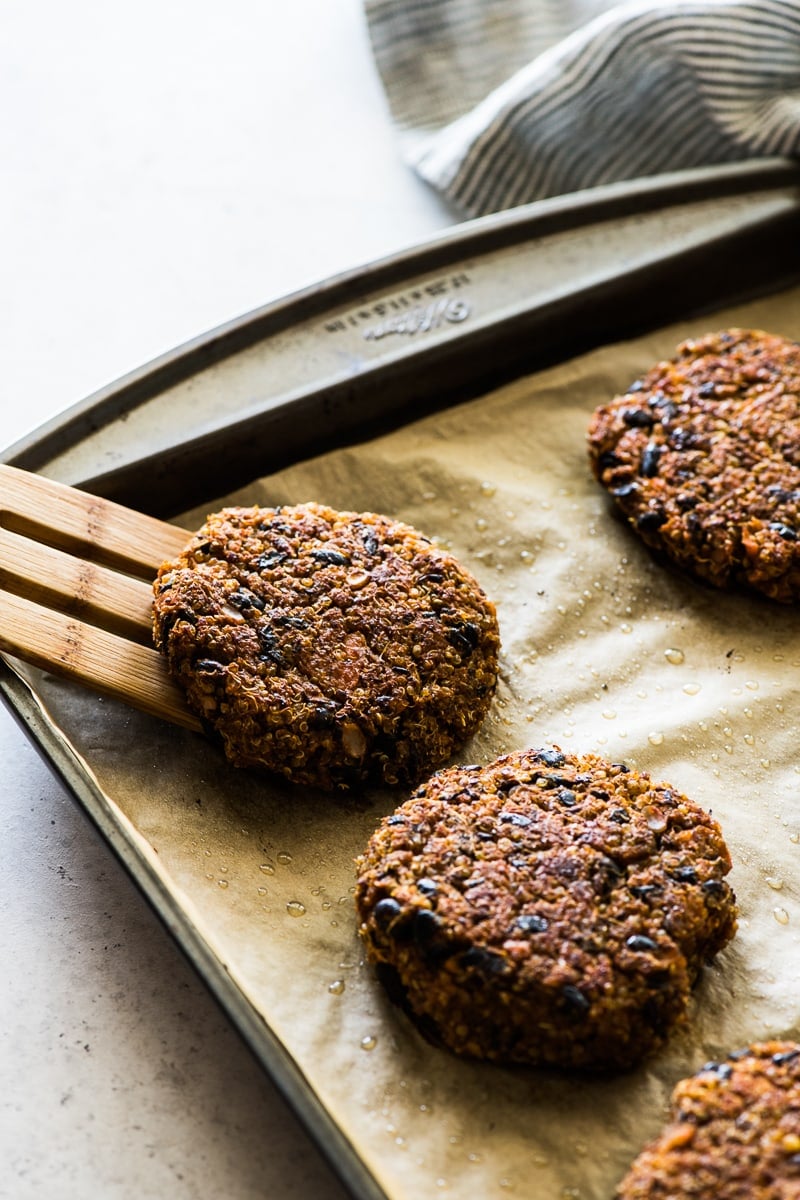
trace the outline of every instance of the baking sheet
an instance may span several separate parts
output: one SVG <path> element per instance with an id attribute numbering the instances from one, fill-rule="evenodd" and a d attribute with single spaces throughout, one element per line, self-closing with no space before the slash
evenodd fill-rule
<path id="1" fill-rule="evenodd" d="M 290 1055 L 314 1094 L 390 1200 L 416 1200 L 421 1195 L 607 1198 L 644 1141 L 659 1129 L 673 1082 L 711 1058 L 763 1037 L 800 1037 L 800 914 L 796 880 L 800 849 L 797 674 L 800 658 L 797 613 L 752 598 L 720 595 L 660 567 L 615 516 L 588 471 L 584 434 L 590 412 L 686 337 L 729 324 L 755 325 L 800 339 L 800 288 L 777 297 L 602 349 L 381 437 L 297 464 L 219 502 L 281 504 L 314 499 L 335 507 L 384 511 L 418 526 L 469 566 L 498 605 L 503 643 L 501 685 L 489 718 L 460 760 L 485 762 L 503 751 L 555 742 L 571 752 L 593 750 L 669 781 L 716 814 L 735 861 L 732 881 L 742 910 L 739 935 L 701 980 L 687 1024 L 662 1052 L 625 1077 L 601 1081 L 463 1062 L 427 1044 L 382 992 L 360 951 L 352 908 L 353 862 L 378 820 L 403 794 L 370 791 L 340 799 L 228 768 L 213 745 L 45 676 L 33 676 L 36 694 L 102 791 L 109 816 L 146 861 L 173 907 L 189 921 L 236 988 Z M 181 520 L 200 523 L 206 508 Z"/>

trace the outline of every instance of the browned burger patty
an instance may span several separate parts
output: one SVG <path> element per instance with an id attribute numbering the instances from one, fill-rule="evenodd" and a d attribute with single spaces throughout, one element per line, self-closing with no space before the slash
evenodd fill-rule
<path id="1" fill-rule="evenodd" d="M 358 862 L 357 911 L 368 954 L 389 986 L 428 1032 L 458 1054 L 497 1061 L 612 1070 L 625 1069 L 662 1042 L 672 1026 L 684 1016 L 691 987 L 701 969 L 735 934 L 735 897 L 724 879 L 731 862 L 717 822 L 685 796 L 621 765 L 546 749 L 505 755 L 489 766 L 451 767 L 440 771 L 381 823 Z"/>
<path id="2" fill-rule="evenodd" d="M 154 586 L 154 636 L 194 711 L 221 735 L 228 758 L 238 766 L 262 766 L 295 782 L 329 788 L 371 779 L 388 783 L 415 781 L 443 762 L 476 731 L 489 706 L 496 684 L 499 637 L 495 611 L 472 575 L 411 527 L 374 514 L 342 513 L 314 504 L 280 508 L 231 508 L 210 516 L 177 561 L 163 565 Z"/>
<path id="3" fill-rule="evenodd" d="M 797 600 L 800 587 L 800 344 L 763 332 L 735 329 L 684 342 L 673 360 L 657 364 L 622 396 L 596 410 L 588 430 L 592 468 L 643 540 L 686 570 L 720 588 L 743 584 L 786 604 Z"/>
<path id="4" fill-rule="evenodd" d="M 794 1043 L 769 1042 L 732 1054 L 723 1062 L 707 1064 L 697 1075 L 678 1084 L 672 1097 L 672 1120 L 658 1139 L 642 1152 L 616 1193 L 618 1200 L 796 1200 L 800 1197 L 800 1046 Z"/>

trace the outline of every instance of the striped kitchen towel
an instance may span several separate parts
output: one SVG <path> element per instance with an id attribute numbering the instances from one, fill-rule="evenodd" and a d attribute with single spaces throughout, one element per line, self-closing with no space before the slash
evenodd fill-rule
<path id="1" fill-rule="evenodd" d="M 764 157 L 800 158 L 800 0 L 636 0 L 616 5 L 604 0 L 364 0 L 374 54 L 409 163 L 464 216 L 480 215 L 546 197 L 645 175 Z"/>

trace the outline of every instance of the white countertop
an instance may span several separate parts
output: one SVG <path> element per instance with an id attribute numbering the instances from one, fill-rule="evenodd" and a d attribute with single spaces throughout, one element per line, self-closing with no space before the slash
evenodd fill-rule
<path id="1" fill-rule="evenodd" d="M 199 333 L 316 280 L 382 256 L 453 222 L 453 217 L 402 163 L 370 52 L 359 0 L 234 0 L 223 6 L 204 0 L 142 0 L 130 7 L 89 0 L 5 0 L 0 19 L 0 127 L 2 272 L 0 276 L 0 443 L 6 446 L 101 386 Z M 0 1196 L 12 1200 L 137 1197 L 338 1200 L 344 1191 L 229 1023 L 93 829 L 4 708 L 0 708 L 0 755 L 2 759 L 0 1058 Z"/>

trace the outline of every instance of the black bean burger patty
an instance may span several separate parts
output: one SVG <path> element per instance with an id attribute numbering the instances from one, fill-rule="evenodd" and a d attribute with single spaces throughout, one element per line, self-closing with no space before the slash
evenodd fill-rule
<path id="1" fill-rule="evenodd" d="M 734 329 L 681 343 L 673 360 L 659 363 L 623 395 L 596 410 L 588 434 L 592 470 L 643 540 L 691 573 L 720 588 L 744 585 L 783 603 L 794 603 L 800 594 L 800 344 L 764 332 Z"/>
<path id="2" fill-rule="evenodd" d="M 221 736 L 227 756 L 237 766 L 261 766 L 295 782 L 329 788 L 372 779 L 386 783 L 415 782 L 443 762 L 476 731 L 488 708 L 496 686 L 499 637 L 495 610 L 473 576 L 411 527 L 371 513 L 343 513 L 315 504 L 278 508 L 229 508 L 210 516 L 177 561 L 164 564 L 154 585 L 154 637 L 193 708 Z"/>
<path id="3" fill-rule="evenodd" d="M 722 1061 L 708 1063 L 694 1076 L 679 1083 L 673 1094 L 671 1120 L 660 1136 L 642 1152 L 616 1193 L 617 1200 L 798 1200 L 800 1196 L 800 1046 L 790 1042 L 768 1042 L 735 1052 Z"/>
<path id="4" fill-rule="evenodd" d="M 671 1027 L 684 1017 L 690 990 L 702 967 L 732 938 L 736 924 L 734 895 L 724 878 L 732 865 L 719 826 L 705 811 L 670 787 L 592 755 L 574 757 L 554 748 L 505 755 L 489 766 L 450 767 L 437 773 L 380 825 L 358 862 L 357 911 L 369 958 L 425 1030 L 460 1055 L 511 1063 L 545 1064 L 612 1071 L 627 1068 L 664 1041 Z"/>

